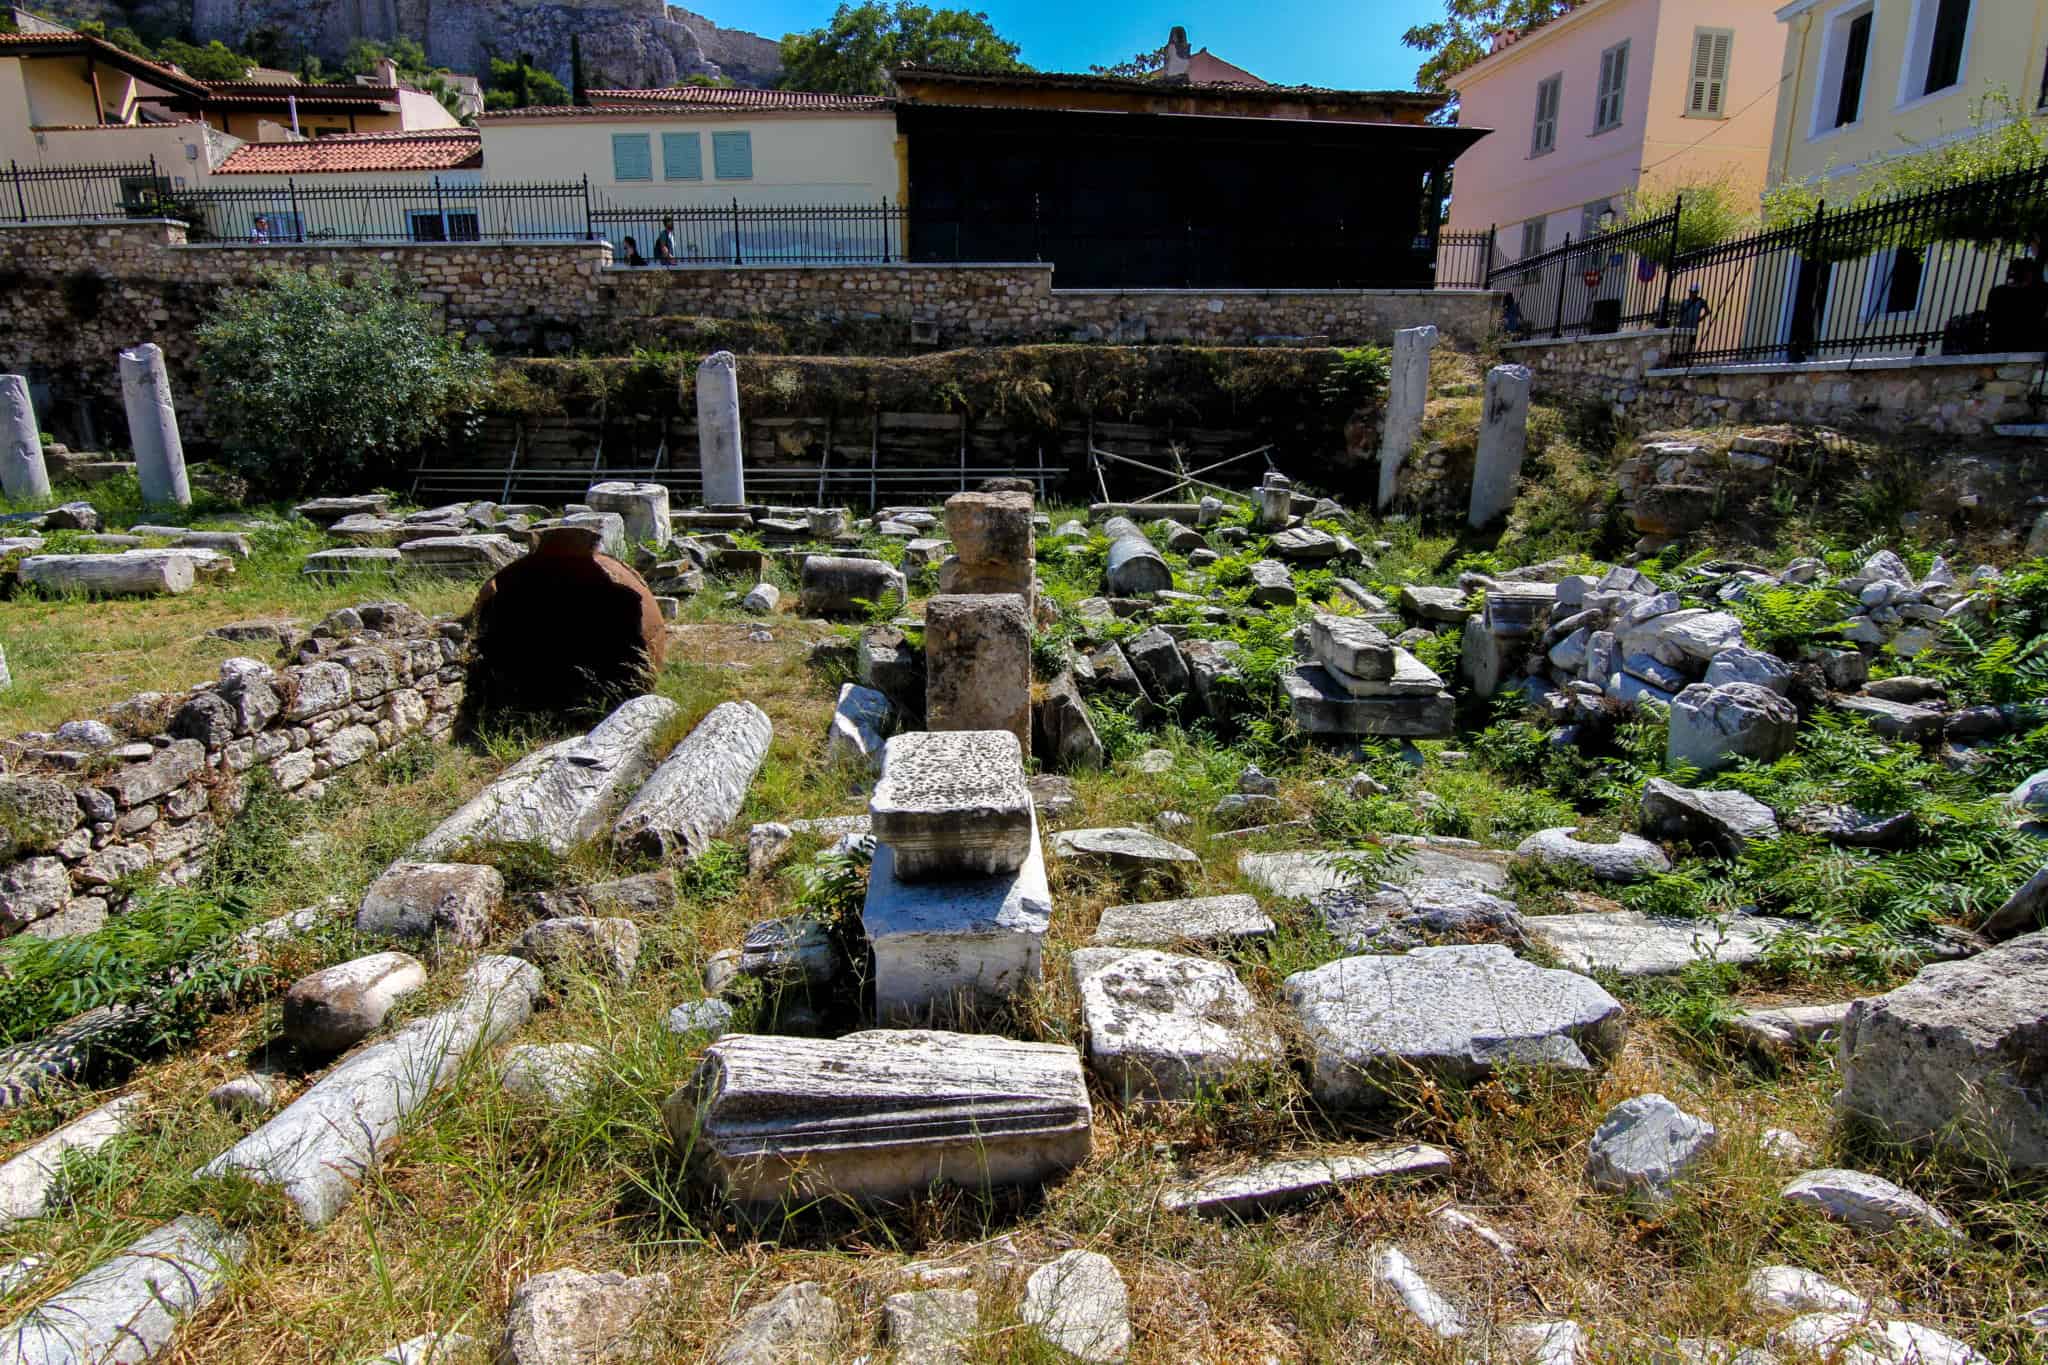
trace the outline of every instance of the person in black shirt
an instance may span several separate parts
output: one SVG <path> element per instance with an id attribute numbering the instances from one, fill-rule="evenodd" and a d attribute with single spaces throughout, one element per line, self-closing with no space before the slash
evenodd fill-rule
<path id="1" fill-rule="evenodd" d="M 2005 283 L 1990 290 L 1985 310 L 1989 345 L 1992 352 L 2027 352 L 2048 350 L 2048 284 L 2043 281 L 2040 262 L 2032 258 L 2022 257 L 2009 262 Z"/>

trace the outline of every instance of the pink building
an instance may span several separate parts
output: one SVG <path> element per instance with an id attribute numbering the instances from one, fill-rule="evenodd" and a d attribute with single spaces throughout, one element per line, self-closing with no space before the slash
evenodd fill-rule
<path id="1" fill-rule="evenodd" d="M 1512 261 L 1598 230 L 1604 214 L 1622 215 L 1638 186 L 1667 187 L 1721 180 L 1746 204 L 1763 189 L 1785 41 L 1773 13 L 1777 0 L 1590 0 L 1531 32 L 1498 36 L 1491 54 L 1449 81 L 1460 98 L 1459 123 L 1494 130 L 1456 161 L 1448 228 L 1466 232 L 1498 227 L 1497 260 Z"/>

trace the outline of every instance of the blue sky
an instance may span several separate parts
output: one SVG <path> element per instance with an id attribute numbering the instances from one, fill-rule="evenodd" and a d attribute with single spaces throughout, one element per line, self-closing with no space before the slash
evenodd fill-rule
<path id="1" fill-rule="evenodd" d="M 1085 71 L 1090 64 L 1108 64 L 1162 45 L 1173 24 L 1185 25 L 1194 48 L 1205 48 L 1271 82 L 1365 89 L 1410 88 L 1420 54 L 1402 46 L 1399 37 L 1409 26 L 1442 16 L 1442 0 L 1256 0 L 1251 4 L 1182 0 L 985 0 L 951 0 L 953 7 L 984 9 L 999 32 L 1022 45 L 1024 60 L 1038 69 Z M 721 25 L 749 30 L 771 38 L 824 24 L 837 0 L 681 0 Z"/>

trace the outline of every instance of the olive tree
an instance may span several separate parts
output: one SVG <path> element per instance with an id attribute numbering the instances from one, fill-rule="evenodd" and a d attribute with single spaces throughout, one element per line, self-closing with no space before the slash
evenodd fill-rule
<path id="1" fill-rule="evenodd" d="M 218 298 L 196 335 L 209 421 L 232 463 L 265 490 L 282 495 L 365 487 L 389 476 L 429 441 L 445 436 L 451 423 L 473 417 L 485 389 L 490 362 L 447 336 L 413 282 L 389 270 L 362 271 L 347 277 L 319 270 L 269 270 L 250 288 L 227 291 Z"/>

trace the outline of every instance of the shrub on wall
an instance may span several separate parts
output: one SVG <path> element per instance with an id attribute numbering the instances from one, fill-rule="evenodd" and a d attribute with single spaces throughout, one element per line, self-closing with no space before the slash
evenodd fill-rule
<path id="1" fill-rule="evenodd" d="M 233 463 L 267 492 L 283 495 L 362 488 L 385 480 L 429 442 L 474 412 L 485 385 L 489 362 L 445 335 L 412 281 L 384 269 L 343 276 L 324 271 L 265 271 L 256 286 L 222 293 L 197 332 L 199 365 L 211 419 Z"/>

